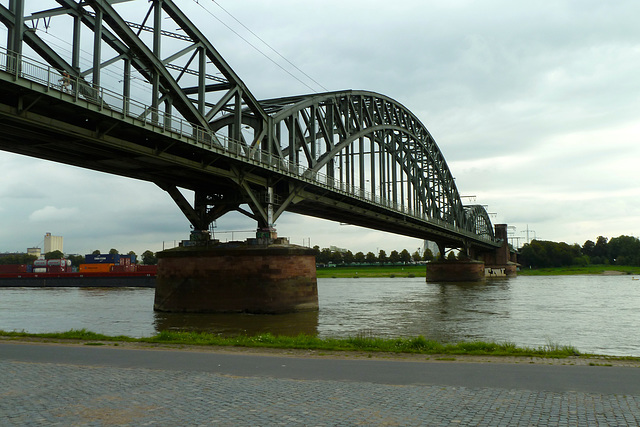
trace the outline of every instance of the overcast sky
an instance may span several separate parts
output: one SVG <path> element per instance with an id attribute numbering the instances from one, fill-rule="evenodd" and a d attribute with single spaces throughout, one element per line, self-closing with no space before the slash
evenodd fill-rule
<path id="1" fill-rule="evenodd" d="M 530 238 L 582 244 L 599 236 L 640 235 L 640 25 L 640 3 L 636 0 L 610 2 L 553 0 L 526 3 L 509 1 L 335 1 L 309 2 L 291 1 L 174 0 L 205 34 L 258 99 L 345 89 L 362 89 L 387 95 L 409 108 L 430 131 L 447 160 L 461 194 L 477 197 L 462 201 L 486 205 L 493 222 L 516 226 L 512 234 L 524 242 L 528 226 Z M 0 252 L 25 251 L 27 247 L 41 246 L 45 232 L 63 236 L 65 252 L 83 254 L 95 250 L 156 251 L 188 237 L 189 224 L 167 194 L 152 184 L 0 152 Z M 286 213 L 276 223 L 279 235 L 290 237 L 292 243 L 344 247 L 354 251 L 417 249 L 421 241 Z M 238 215 L 228 215 L 217 221 L 218 238 L 232 238 L 226 231 L 255 229 L 255 223 Z M 139 0 L 117 7 L 127 20 L 136 20 L 147 11 L 148 1 Z M 225 10 L 305 73 L 300 73 L 227 14 Z M 44 9 L 56 6 L 54 2 L 43 0 L 34 3 Z M 0 37 L 5 47 L 6 29 L 0 26 Z M 235 239 L 248 237 L 249 233 L 234 233 Z M 298 81 L 271 61 L 298 77 Z M 50 34 L 57 30 L 53 19 Z M 247 43 L 220 20 L 252 44 Z"/>

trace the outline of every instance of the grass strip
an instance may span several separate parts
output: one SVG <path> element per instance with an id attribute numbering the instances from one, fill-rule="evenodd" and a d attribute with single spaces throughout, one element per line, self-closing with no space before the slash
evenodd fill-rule
<path id="1" fill-rule="evenodd" d="M 623 275 L 640 275 L 640 267 L 634 266 L 608 265 L 602 264 L 593 264 L 595 265 L 579 266 L 573 266 L 533 269 L 529 269 L 523 268 L 517 275 L 528 276 L 568 275 L 601 275 L 606 273 L 604 272 L 612 273 L 614 272 Z"/>
<path id="2" fill-rule="evenodd" d="M 298 349 L 336 351 L 356 351 L 427 354 L 475 355 L 536 357 L 551 358 L 565 358 L 571 356 L 581 356 L 580 352 L 572 346 L 549 344 L 536 348 L 519 347 L 512 343 L 477 342 L 442 343 L 422 337 L 385 339 L 364 335 L 348 338 L 321 338 L 303 334 L 296 336 L 277 336 L 269 333 L 250 336 L 221 337 L 215 334 L 200 332 L 163 331 L 150 337 L 134 338 L 126 336 L 110 336 L 96 333 L 83 329 L 71 329 L 73 330 L 57 333 L 40 333 L 14 332 L 0 330 L 0 336 L 11 338 L 35 338 L 88 341 L 93 343 L 97 341 L 110 342 L 130 342 L 208 346 L 227 346 L 263 348 Z"/>
<path id="3" fill-rule="evenodd" d="M 344 266 L 317 268 L 316 275 L 319 278 L 391 278 L 416 277 L 425 277 L 428 264 L 426 265 L 386 265 Z M 601 275 L 607 273 L 617 272 L 619 274 L 640 276 L 640 267 L 634 266 L 624 266 L 614 265 L 596 264 L 584 266 L 574 266 L 532 269 L 522 268 L 517 274 L 523 276 L 541 276 L 564 275 Z"/>
<path id="4" fill-rule="evenodd" d="M 368 266 L 344 266 L 317 268 L 316 275 L 319 278 L 360 278 L 383 277 L 391 278 L 398 277 L 426 277 L 426 265 L 396 265 L 398 266 L 387 265 L 382 266 L 372 265 Z"/>

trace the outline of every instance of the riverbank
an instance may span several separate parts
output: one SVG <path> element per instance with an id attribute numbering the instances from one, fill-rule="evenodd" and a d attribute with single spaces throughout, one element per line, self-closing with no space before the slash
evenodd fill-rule
<path id="1" fill-rule="evenodd" d="M 522 269 L 518 271 L 518 275 L 527 276 L 560 275 L 623 275 L 640 276 L 640 267 L 634 266 L 622 266 L 598 264 L 599 265 L 573 266 L 552 268 L 530 269 Z"/>
<path id="2" fill-rule="evenodd" d="M 154 336 L 138 338 L 123 336 L 111 336 L 95 333 L 84 329 L 72 330 L 66 332 L 42 333 L 13 332 L 0 330 L 0 337 L 11 338 L 23 338 L 73 340 L 104 342 L 122 342 L 160 344 L 266 348 L 341 351 L 360 351 L 402 353 L 430 354 L 515 356 L 536 357 L 552 357 L 557 358 L 580 355 L 577 349 L 570 346 L 551 344 L 536 348 L 520 347 L 508 342 L 502 343 L 477 341 L 473 342 L 442 343 L 422 337 L 385 339 L 367 335 L 362 335 L 346 338 L 320 338 L 310 335 L 300 334 L 296 336 L 274 335 L 269 333 L 254 335 L 221 336 L 217 334 L 202 332 L 161 331 Z"/>
<path id="3" fill-rule="evenodd" d="M 39 334 L 9 333 L 0 330 L 0 342 L 11 342 L 17 344 L 63 345 L 68 346 L 107 346 L 128 349 L 171 351 L 206 352 L 233 354 L 292 357 L 301 358 L 391 360 L 414 362 L 498 363 L 505 364 L 535 364 L 576 366 L 629 367 L 640 368 L 640 358 L 582 354 L 569 347 L 569 352 L 555 351 L 548 348 L 537 354 L 528 354 L 528 350 L 521 353 L 490 353 L 462 352 L 459 348 L 454 352 L 426 352 L 412 350 L 411 352 L 377 350 L 372 348 L 354 349 L 337 349 L 293 348 L 285 346 L 206 344 L 199 341 L 181 340 L 177 342 L 165 340 L 159 341 L 152 339 L 136 339 L 128 337 L 110 337 L 83 331 L 71 331 L 61 334 Z M 93 337 L 92 339 L 68 338 L 80 334 Z M 253 337 L 259 343 L 261 337 Z M 467 343 L 474 347 L 479 343 Z M 59 335 L 56 339 L 53 335 Z"/>
<path id="4" fill-rule="evenodd" d="M 427 265 L 373 265 L 371 266 L 341 266 L 317 268 L 316 273 L 318 278 L 402 278 L 425 277 Z M 640 277 L 640 267 L 630 266 L 594 265 L 578 266 L 552 268 L 534 269 L 522 269 L 516 274 L 524 276 L 578 275 L 628 275 Z"/>

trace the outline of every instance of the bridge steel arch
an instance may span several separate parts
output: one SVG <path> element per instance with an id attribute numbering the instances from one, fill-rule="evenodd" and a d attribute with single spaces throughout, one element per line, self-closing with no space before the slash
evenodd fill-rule
<path id="1" fill-rule="evenodd" d="M 447 163 L 430 133 L 415 115 L 397 101 L 378 93 L 351 90 L 258 101 L 214 47 L 171 0 L 153 0 L 141 22 L 130 22 L 117 13 L 114 0 L 55 0 L 54 7 L 24 16 L 24 0 L 11 0 L 7 9 L 0 4 L 0 22 L 9 29 L 3 70 L 15 76 L 5 78 L 6 96 L 1 97 L 2 120 L 12 129 L 0 142 L 1 149 L 154 182 L 169 193 L 196 229 L 203 229 L 229 211 L 236 210 L 256 220 L 261 228 L 270 228 L 285 210 L 438 242 L 449 247 L 464 247 L 471 243 L 489 250 L 498 246 L 486 211 L 480 206 L 464 207 Z M 66 18 L 72 42 L 69 58 L 60 55 L 38 36 L 38 23 Z M 47 78 L 37 80 L 43 87 L 20 81 L 22 59 L 25 45 L 48 65 Z M 24 125 L 55 115 L 58 128 L 34 129 L 33 144 L 18 143 Z M 80 27 L 87 28 L 94 38 L 89 67 L 80 61 Z M 108 95 L 102 75 L 115 68 L 122 76 L 119 96 Z M 147 82 L 146 107 L 136 109 L 131 81 L 137 78 Z M 71 93 L 55 93 L 50 83 L 66 73 L 71 76 Z M 104 159 L 98 162 L 86 154 L 89 146 L 99 150 Z M 195 191 L 194 203 L 186 201 L 178 187 Z M 50 140 L 45 146 L 37 141 L 44 136 Z M 169 24 L 174 31 L 163 30 Z"/>
<path id="2" fill-rule="evenodd" d="M 305 173 L 314 176 L 323 175 L 327 181 L 350 192 L 417 217 L 427 217 L 430 221 L 442 222 L 489 239 L 495 239 L 488 215 L 482 206 L 464 207 L 451 172 L 433 137 L 419 119 L 403 105 L 389 97 L 372 92 L 349 90 L 259 101 L 261 105 L 270 117 L 270 143 L 268 150 L 305 169 Z M 314 212 L 304 208 L 306 214 L 323 217 L 323 207 Z M 213 124 L 214 130 L 226 124 L 221 121 Z M 291 211 L 301 210 L 295 206 L 286 206 Z M 256 150 L 258 141 L 248 149 Z"/>

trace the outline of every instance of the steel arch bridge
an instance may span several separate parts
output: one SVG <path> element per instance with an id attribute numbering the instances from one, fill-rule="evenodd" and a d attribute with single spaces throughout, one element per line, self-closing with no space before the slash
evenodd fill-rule
<path id="1" fill-rule="evenodd" d="M 464 206 L 446 161 L 427 128 L 406 107 L 391 98 L 373 92 L 349 90 L 258 101 L 204 35 L 171 0 L 152 0 L 142 10 L 140 2 L 121 0 L 45 0 L 49 8 L 25 11 L 25 0 L 8 0 L 8 6 L 0 5 L 0 21 L 7 29 L 6 47 L 0 54 L 0 124 L 7 130 L 0 138 L 0 149 L 154 182 L 170 194 L 196 230 L 204 230 L 225 213 L 236 210 L 256 220 L 260 229 L 269 230 L 283 212 L 289 211 L 435 241 L 446 247 L 478 246 L 487 249 L 500 247 L 485 209 L 481 205 Z M 66 52 L 60 53 L 48 37 L 48 30 L 56 28 L 71 42 Z M 193 204 L 186 200 L 178 188 L 195 191 Z"/>

